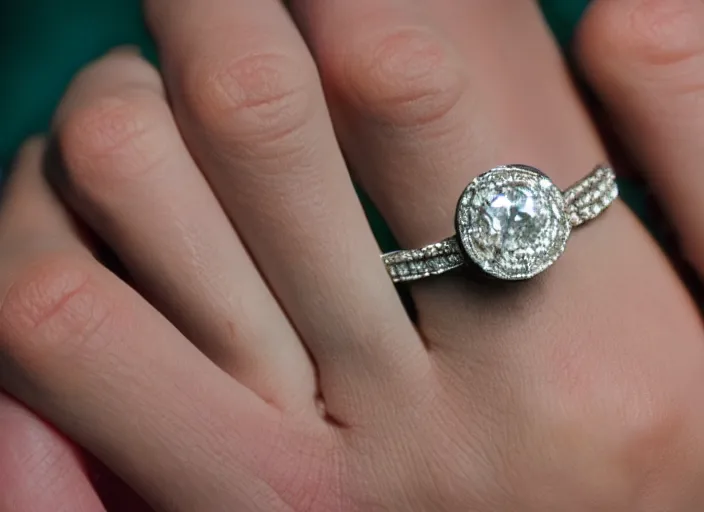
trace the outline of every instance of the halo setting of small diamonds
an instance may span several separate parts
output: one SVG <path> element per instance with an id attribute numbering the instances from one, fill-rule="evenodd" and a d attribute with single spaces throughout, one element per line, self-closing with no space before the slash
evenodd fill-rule
<path id="1" fill-rule="evenodd" d="M 474 264 L 493 277 L 506 280 L 521 280 L 528 279 L 544 271 L 556 261 L 564 251 L 571 230 L 597 217 L 618 198 L 618 188 L 614 171 L 607 165 L 598 166 L 585 178 L 563 192 L 545 175 L 535 168 L 523 165 L 509 165 L 495 168 L 473 180 L 460 197 L 456 217 L 456 234 L 437 243 L 418 249 L 396 251 L 382 255 L 382 259 L 393 282 L 406 282 L 444 273 L 467 264 Z"/>
<path id="2" fill-rule="evenodd" d="M 506 166 L 496 168 L 478 177 L 466 188 L 459 201 L 456 220 L 458 234 L 463 248 L 469 258 L 487 273 L 495 277 L 508 280 L 528 279 L 548 268 L 563 252 L 571 230 L 569 218 L 566 214 L 563 193 L 544 175 L 536 169 L 525 166 Z"/>

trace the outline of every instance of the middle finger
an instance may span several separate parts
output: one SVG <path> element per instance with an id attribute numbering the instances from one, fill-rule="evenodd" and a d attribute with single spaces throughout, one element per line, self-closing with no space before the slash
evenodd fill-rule
<path id="1" fill-rule="evenodd" d="M 368 394 L 405 388 L 426 372 L 427 357 L 423 347 L 379 261 L 378 248 L 352 186 L 332 128 L 314 64 L 301 37 L 279 2 L 252 0 L 148 0 L 147 13 L 162 52 L 165 73 L 181 128 L 191 149 L 260 268 L 306 342 L 319 368 L 321 385 L 330 413 L 339 417 L 368 403 Z"/>

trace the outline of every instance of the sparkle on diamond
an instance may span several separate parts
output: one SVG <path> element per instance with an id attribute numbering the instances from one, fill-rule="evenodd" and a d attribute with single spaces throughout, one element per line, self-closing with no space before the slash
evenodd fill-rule
<path id="1" fill-rule="evenodd" d="M 520 186 L 489 195 L 488 199 L 484 207 L 480 209 L 483 221 L 481 226 L 483 238 L 490 240 L 495 249 L 500 250 L 515 251 L 522 247 L 531 247 L 537 243 L 541 233 L 547 222 L 545 215 L 540 215 L 539 199 L 527 186 Z"/>
<path id="2" fill-rule="evenodd" d="M 507 279 L 523 279 L 539 273 L 555 261 L 563 250 L 569 231 L 561 192 L 546 178 L 536 170 L 519 168 L 499 168 L 480 177 L 470 185 L 461 199 L 458 211 L 458 227 L 463 246 L 470 257 L 486 271 L 495 276 Z"/>

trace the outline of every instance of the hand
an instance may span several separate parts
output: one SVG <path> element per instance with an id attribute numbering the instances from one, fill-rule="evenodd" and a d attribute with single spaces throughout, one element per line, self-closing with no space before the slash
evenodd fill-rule
<path id="1" fill-rule="evenodd" d="M 699 313 L 656 245 L 622 205 L 572 237 L 566 255 L 539 280 L 502 286 L 447 276 L 412 286 L 419 324 L 411 324 L 383 268 L 336 141 L 404 247 L 421 245 L 449 235 L 456 197 L 472 176 L 502 162 L 526 162 L 548 171 L 561 187 L 571 184 L 605 156 L 533 2 L 508 1 L 415 3 L 392 0 L 294 1 L 294 15 L 314 59 L 279 3 L 250 0 L 148 0 L 147 14 L 162 51 L 163 78 L 135 55 L 112 54 L 80 74 L 56 116 L 55 135 L 65 171 L 53 173 L 66 200 L 82 220 L 113 248 L 129 272 L 132 288 L 99 264 L 60 205 L 45 194 L 39 210 L 17 200 L 0 219 L 0 288 L 4 290 L 0 321 L 0 384 L 104 462 L 158 509 L 178 511 L 293 511 L 698 510 L 704 502 L 700 486 L 704 464 L 704 345 Z M 696 245 L 701 230 L 690 207 L 701 197 L 696 180 L 697 73 L 699 34 L 686 20 L 704 20 L 699 4 L 685 0 L 603 2 L 594 5 L 581 32 L 580 55 L 615 114 L 675 219 L 692 260 L 704 270 Z M 643 33 L 676 38 L 668 53 L 644 38 Z M 15 177 L 39 175 L 30 164 Z M 629 29 L 603 32 L 612 24 Z"/>

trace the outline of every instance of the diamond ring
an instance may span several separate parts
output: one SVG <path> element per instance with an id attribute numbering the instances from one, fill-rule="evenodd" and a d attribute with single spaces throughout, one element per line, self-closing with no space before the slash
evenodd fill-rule
<path id="1" fill-rule="evenodd" d="M 598 166 L 585 178 L 563 192 L 540 170 L 524 165 L 510 165 L 495 168 L 473 180 L 460 197 L 455 218 L 456 235 L 434 244 L 418 249 L 396 251 L 382 255 L 382 259 L 393 282 L 406 282 L 444 273 L 472 262 L 488 275 L 505 280 L 522 280 L 531 278 L 549 268 L 562 255 L 572 229 L 598 216 L 619 196 L 613 169 L 607 165 Z"/>

